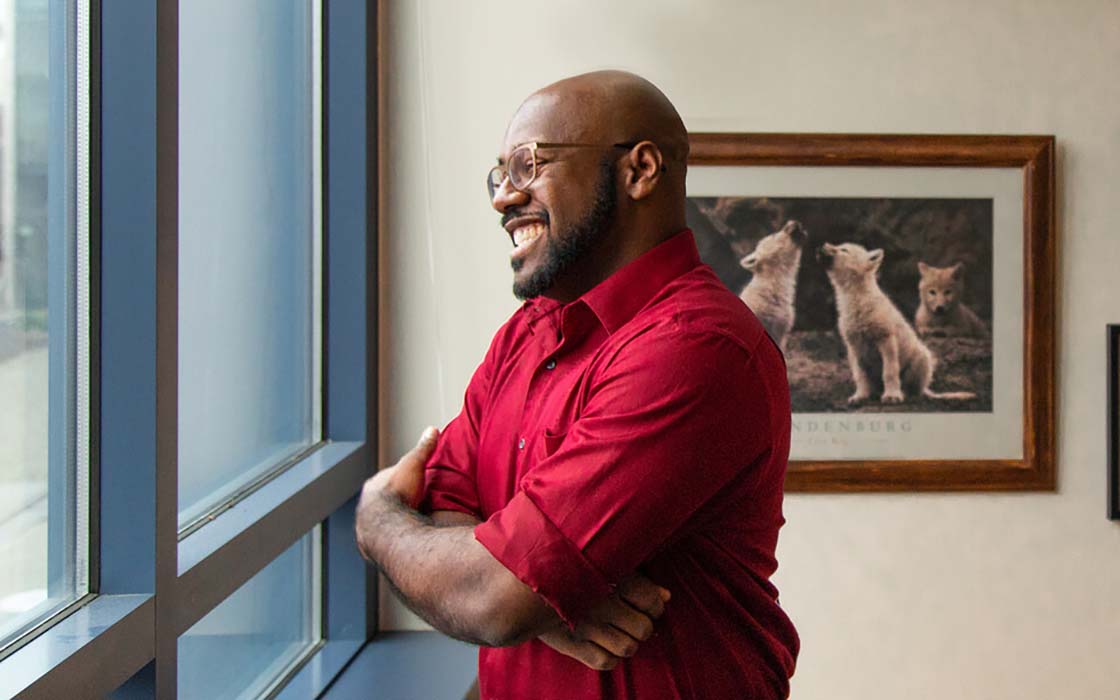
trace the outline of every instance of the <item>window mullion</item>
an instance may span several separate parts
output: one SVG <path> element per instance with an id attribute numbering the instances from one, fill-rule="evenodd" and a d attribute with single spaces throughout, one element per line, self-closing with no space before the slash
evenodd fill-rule
<path id="1" fill-rule="evenodd" d="M 155 689 L 157 698 L 173 700 L 177 697 L 177 636 L 173 622 L 179 602 L 177 558 L 178 544 L 178 366 L 179 357 L 178 326 L 179 235 L 178 231 L 179 163 L 179 0 L 157 0 L 155 14 L 156 64 L 156 436 L 156 554 L 155 558 L 156 608 L 156 648 Z"/>

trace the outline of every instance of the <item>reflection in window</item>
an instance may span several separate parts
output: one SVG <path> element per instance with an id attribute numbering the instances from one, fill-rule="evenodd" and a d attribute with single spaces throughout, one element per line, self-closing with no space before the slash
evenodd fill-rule
<path id="1" fill-rule="evenodd" d="M 76 77 L 85 74 L 84 48 L 85 4 L 42 0 L 0 0 L 0 649 L 88 590 L 86 556 L 88 549 L 86 483 L 87 405 L 75 398 L 87 396 L 87 339 L 88 305 L 83 302 L 87 290 L 86 161 L 75 124 L 86 124 L 88 87 Z"/>
<path id="2" fill-rule="evenodd" d="M 279 464 L 319 441 L 319 283 L 318 3 L 293 0 L 194 0 L 180 4 L 179 161 L 179 520 L 183 528 Z"/>
<path id="3" fill-rule="evenodd" d="M 178 641 L 179 665 L 177 683 L 179 700 L 263 697 L 311 650 L 320 637 L 319 606 L 320 593 L 316 569 L 318 528 L 274 560 L 184 634 Z"/>

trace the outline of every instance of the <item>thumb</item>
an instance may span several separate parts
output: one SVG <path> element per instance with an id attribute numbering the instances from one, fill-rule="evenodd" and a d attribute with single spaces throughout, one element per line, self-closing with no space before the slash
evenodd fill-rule
<path id="1" fill-rule="evenodd" d="M 417 444 L 409 453 L 409 457 L 420 462 L 421 466 L 425 464 L 433 452 L 438 442 L 439 430 L 432 426 L 430 426 L 423 431 Z"/>
<path id="2" fill-rule="evenodd" d="M 434 450 L 438 441 L 439 431 L 432 426 L 425 430 L 416 446 L 403 455 L 390 471 L 385 486 L 391 491 L 397 494 L 406 505 L 413 508 L 417 507 L 422 497 L 424 489 L 424 473 L 427 462 Z"/>

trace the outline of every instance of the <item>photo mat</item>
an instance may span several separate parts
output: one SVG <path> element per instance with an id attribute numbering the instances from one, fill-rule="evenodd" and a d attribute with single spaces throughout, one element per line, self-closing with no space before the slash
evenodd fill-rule
<path id="1" fill-rule="evenodd" d="M 1108 423 L 1107 430 L 1107 517 L 1111 520 L 1120 520 L 1120 324 L 1110 324 L 1106 327 L 1107 347 L 1106 353 L 1107 361 L 1107 398 L 1106 415 Z"/>

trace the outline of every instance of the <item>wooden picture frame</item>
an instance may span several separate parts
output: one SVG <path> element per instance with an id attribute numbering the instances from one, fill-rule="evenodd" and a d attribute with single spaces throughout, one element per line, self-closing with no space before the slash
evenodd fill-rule
<path id="1" fill-rule="evenodd" d="M 741 238 L 719 214 L 734 207 L 766 205 L 780 213 L 813 205 L 816 212 L 839 211 L 870 201 L 880 210 L 901 202 L 935 205 L 980 203 L 991 210 L 987 249 L 990 312 L 986 403 L 969 413 L 947 408 L 904 414 L 884 395 L 881 405 L 846 404 L 854 409 L 879 411 L 878 416 L 900 416 L 910 428 L 901 436 L 851 437 L 855 425 L 894 425 L 892 418 L 857 418 L 843 407 L 799 412 L 795 395 L 795 441 L 786 482 L 787 491 L 818 492 L 873 491 L 980 491 L 1053 490 L 1055 486 L 1055 272 L 1056 266 L 1054 136 L 1035 136 L 692 133 L 690 139 L 688 187 L 691 227 L 698 212 L 725 239 L 736 244 L 735 256 L 762 238 Z M 896 277 L 917 280 L 916 262 L 929 251 L 914 250 L 880 257 L 883 265 L 894 264 Z M 852 228 L 830 232 L 829 219 L 818 215 L 818 231 L 808 233 L 813 249 L 824 242 L 846 240 Z M 799 281 L 811 272 L 821 300 L 798 297 L 798 304 L 835 304 L 835 298 L 820 292 L 825 274 L 801 265 Z M 892 289 L 899 302 L 921 305 L 918 289 L 901 283 Z M 837 431 L 825 440 L 804 441 L 804 423 Z M 851 372 L 840 371 L 836 382 L 859 386 Z M 798 359 L 793 349 L 787 351 L 793 388 L 793 368 Z M 834 326 L 833 348 L 842 346 Z M 738 261 L 746 268 L 750 254 Z M 697 234 L 703 257 L 706 247 Z"/>
<path id="2" fill-rule="evenodd" d="M 1111 520 L 1120 520 L 1120 324 L 1109 324 L 1106 329 L 1107 348 L 1106 352 L 1107 362 L 1107 396 L 1106 415 L 1108 423 L 1107 432 L 1107 458 L 1108 462 L 1107 481 L 1107 517 Z"/>

